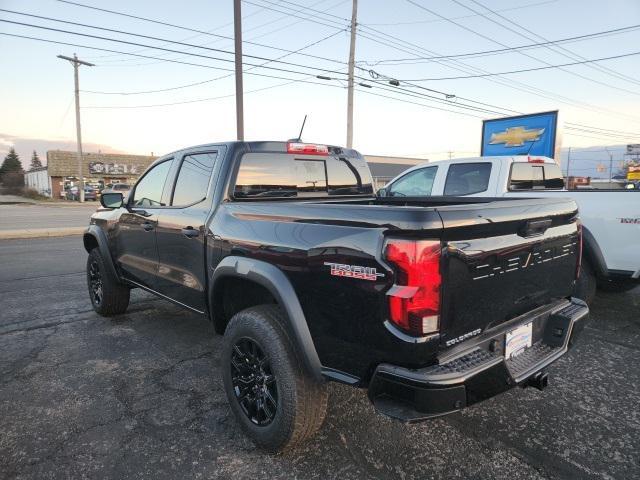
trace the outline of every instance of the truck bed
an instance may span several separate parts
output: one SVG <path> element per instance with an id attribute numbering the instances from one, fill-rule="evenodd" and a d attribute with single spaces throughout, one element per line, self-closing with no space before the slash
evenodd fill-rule
<path id="1" fill-rule="evenodd" d="M 576 205 L 572 200 L 556 199 L 457 198 L 381 199 L 371 197 L 354 199 L 233 201 L 223 204 L 210 227 L 212 231 L 225 232 L 216 246 L 221 256 L 242 255 L 273 263 L 288 275 L 299 297 L 323 365 L 366 379 L 373 365 L 387 357 L 399 365 L 418 366 L 432 362 L 438 351 L 450 348 L 451 340 L 471 332 L 493 328 L 539 306 L 570 296 L 575 276 L 579 248 Z M 388 314 L 387 293 L 397 279 L 395 270 L 384 258 L 385 241 L 398 238 L 438 239 L 442 246 L 442 308 L 439 334 L 435 342 L 406 344 L 388 333 L 384 325 Z M 367 267 L 384 274 L 374 282 L 331 276 L 326 265 L 331 263 Z M 345 348 L 354 350 L 353 360 L 345 364 L 344 355 L 333 355 Z M 530 226 L 541 221 L 547 226 L 538 233 Z"/>

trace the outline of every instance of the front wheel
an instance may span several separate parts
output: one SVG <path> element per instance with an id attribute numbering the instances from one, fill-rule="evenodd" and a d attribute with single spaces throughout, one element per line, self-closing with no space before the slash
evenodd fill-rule
<path id="1" fill-rule="evenodd" d="M 105 267 L 105 262 L 98 248 L 96 247 L 90 251 L 87 261 L 87 283 L 90 297 L 94 310 L 99 314 L 103 316 L 109 316 L 121 314 L 127 310 L 130 298 L 130 289 L 119 282 Z"/>
<path id="2" fill-rule="evenodd" d="M 286 321 L 283 313 L 276 305 L 263 305 L 244 310 L 233 316 L 225 332 L 221 358 L 222 375 L 226 393 L 232 410 L 243 430 L 259 447 L 271 452 L 281 451 L 294 447 L 314 435 L 321 426 L 325 416 L 328 396 L 325 385 L 307 373 L 284 326 Z"/>

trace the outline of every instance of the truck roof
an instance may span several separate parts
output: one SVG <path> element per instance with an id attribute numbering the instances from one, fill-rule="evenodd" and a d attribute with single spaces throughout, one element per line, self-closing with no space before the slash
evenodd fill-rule
<path id="1" fill-rule="evenodd" d="M 291 144 L 298 144 L 320 146 L 326 146 L 331 154 L 341 154 L 349 157 L 364 158 L 357 150 L 324 143 L 309 142 L 305 142 L 295 139 L 286 141 L 273 140 L 259 141 L 232 141 L 209 143 L 192 146 L 184 148 L 162 155 L 162 158 L 180 153 L 187 150 L 203 148 L 213 148 L 222 146 L 231 147 L 236 147 L 240 145 L 244 146 L 249 151 L 253 152 L 276 153 L 288 153 L 288 146 Z"/>
<path id="2" fill-rule="evenodd" d="M 445 165 L 465 163 L 492 162 L 513 163 L 525 162 L 542 163 L 548 164 L 557 162 L 549 157 L 539 156 L 518 155 L 516 156 L 485 156 L 467 157 L 444 160 L 432 160 L 418 164 L 404 171 L 391 181 L 390 183 L 399 177 L 404 175 L 409 172 L 429 166 L 429 167 L 441 165 Z"/>

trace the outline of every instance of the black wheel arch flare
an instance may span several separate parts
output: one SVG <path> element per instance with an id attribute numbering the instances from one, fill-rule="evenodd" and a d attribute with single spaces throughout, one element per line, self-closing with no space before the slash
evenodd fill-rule
<path id="1" fill-rule="evenodd" d="M 226 256 L 216 267 L 209 285 L 209 299 L 213 299 L 213 293 L 218 283 L 226 277 L 242 277 L 259 284 L 267 289 L 273 296 L 286 313 L 289 330 L 293 335 L 308 372 L 314 376 L 319 381 L 323 379 L 321 364 L 299 300 L 292 285 L 286 275 L 277 267 L 264 261 L 238 256 Z"/>

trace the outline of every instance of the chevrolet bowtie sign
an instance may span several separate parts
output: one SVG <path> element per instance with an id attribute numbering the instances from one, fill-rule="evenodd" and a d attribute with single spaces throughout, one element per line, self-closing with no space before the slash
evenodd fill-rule
<path id="1" fill-rule="evenodd" d="M 555 157 L 556 143 L 557 117 L 558 111 L 487 120 L 483 122 L 481 154 L 485 156 L 498 156 L 529 155 Z"/>
<path id="2" fill-rule="evenodd" d="M 523 146 L 527 142 L 533 142 L 539 140 L 541 135 L 545 132 L 545 128 L 537 129 L 528 129 L 522 126 L 508 127 L 505 131 L 491 134 L 490 145 L 500 144 L 504 144 L 505 147 L 514 147 Z"/>

